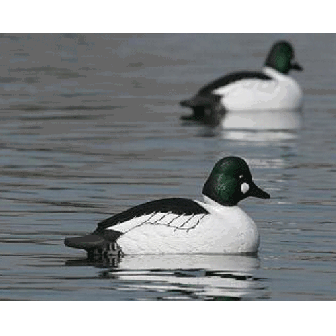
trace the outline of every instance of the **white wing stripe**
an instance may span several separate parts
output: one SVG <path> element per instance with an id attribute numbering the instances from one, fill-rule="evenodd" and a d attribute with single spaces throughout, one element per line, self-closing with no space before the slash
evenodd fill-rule
<path id="1" fill-rule="evenodd" d="M 143 215 L 139 217 L 136 217 L 128 221 L 112 226 L 106 229 L 116 230 L 125 233 L 129 232 L 129 231 L 146 224 L 153 225 L 153 226 L 162 225 L 170 227 L 176 230 L 185 230 L 187 231 L 196 227 L 200 223 L 203 218 L 210 214 L 185 215 L 179 215 L 171 213 L 165 213 L 155 212 L 148 215 Z"/>

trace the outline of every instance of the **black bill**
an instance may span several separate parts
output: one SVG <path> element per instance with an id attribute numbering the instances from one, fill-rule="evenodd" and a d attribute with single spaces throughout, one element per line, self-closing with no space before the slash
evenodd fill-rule
<path id="1" fill-rule="evenodd" d="M 270 195 L 266 192 L 261 189 L 253 182 L 251 184 L 250 182 L 250 187 L 248 195 L 249 196 L 265 199 L 269 199 L 270 197 Z"/>
<path id="2" fill-rule="evenodd" d="M 301 66 L 296 62 L 295 62 L 291 64 L 291 69 L 299 71 L 303 71 L 303 67 Z"/>

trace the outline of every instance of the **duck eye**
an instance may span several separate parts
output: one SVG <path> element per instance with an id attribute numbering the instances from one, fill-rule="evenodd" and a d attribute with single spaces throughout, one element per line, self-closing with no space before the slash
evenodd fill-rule
<path id="1" fill-rule="evenodd" d="M 244 183 L 241 184 L 241 191 L 244 195 L 245 194 L 248 192 L 249 188 L 250 188 L 248 184 L 244 182 Z"/>

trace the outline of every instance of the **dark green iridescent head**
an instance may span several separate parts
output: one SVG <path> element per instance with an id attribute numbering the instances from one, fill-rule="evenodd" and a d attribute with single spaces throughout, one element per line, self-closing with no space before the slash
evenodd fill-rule
<path id="1" fill-rule="evenodd" d="M 242 158 L 230 156 L 232 157 L 225 157 L 216 163 L 209 177 L 204 185 L 202 194 L 222 205 L 229 206 L 235 206 L 240 201 L 250 196 L 266 199 L 271 197 L 269 194 L 263 191 L 253 182 L 251 173 L 247 164 Z"/>
<path id="2" fill-rule="evenodd" d="M 273 45 L 267 57 L 265 64 L 267 66 L 275 69 L 281 73 L 286 74 L 292 69 L 295 70 L 302 71 L 303 69 L 299 64 L 295 62 L 294 57 L 295 59 L 294 50 L 290 43 L 283 41 L 279 41 Z"/>

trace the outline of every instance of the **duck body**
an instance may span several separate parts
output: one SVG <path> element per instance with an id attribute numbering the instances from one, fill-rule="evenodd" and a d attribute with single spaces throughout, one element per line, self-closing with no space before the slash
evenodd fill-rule
<path id="1" fill-rule="evenodd" d="M 230 162 L 238 160 L 244 166 L 243 172 L 239 165 L 233 171 L 237 176 L 231 179 L 221 174 L 222 169 L 218 169 L 219 161 L 203 187 L 204 202 L 183 198 L 169 198 L 146 202 L 115 215 L 101 222 L 93 233 L 85 236 L 66 238 L 65 245 L 71 247 L 85 249 L 90 257 L 96 254 L 122 253 L 127 255 L 140 254 L 252 254 L 257 252 L 259 244 L 259 235 L 256 225 L 250 217 L 237 206 L 238 200 L 251 196 L 262 198 L 271 197 L 254 184 L 246 164 L 241 158 L 231 157 L 224 160 L 226 172 L 231 169 Z"/>
<path id="2" fill-rule="evenodd" d="M 254 110 L 261 111 L 265 110 L 269 111 L 276 110 L 299 110 L 302 108 L 303 98 L 302 91 L 296 81 L 292 78 L 286 75 L 284 75 L 269 67 L 264 67 L 262 73 L 269 78 L 267 79 L 255 78 L 249 78 L 236 81 L 228 85 L 213 90 L 213 94 L 220 96 L 220 104 L 224 106 L 227 111 L 247 111 Z"/>
<path id="3" fill-rule="evenodd" d="M 179 102 L 181 106 L 191 108 L 194 113 L 190 116 L 183 116 L 182 119 L 200 121 L 208 124 L 219 125 L 223 119 L 228 117 L 235 112 L 256 111 L 282 111 L 287 110 L 294 111 L 301 110 L 303 103 L 303 96 L 301 88 L 295 80 L 287 74 L 291 69 L 298 70 L 302 70 L 302 67 L 292 61 L 294 56 L 294 52 L 291 46 L 287 42 L 281 41 L 274 45 L 261 71 L 243 71 L 230 74 L 220 78 L 201 88 L 195 96 L 190 99 Z"/>
<path id="4" fill-rule="evenodd" d="M 206 198 L 205 202 L 188 200 L 198 205 L 203 209 L 200 213 L 186 214 L 184 209 L 180 206 L 180 213 L 156 211 L 150 214 L 140 216 L 106 229 L 122 231 L 123 235 L 117 240 L 125 254 L 180 254 L 211 253 L 231 254 L 242 253 L 256 253 L 259 245 L 259 236 L 256 225 L 249 216 L 237 206 L 231 207 L 222 206 Z M 177 198 L 172 200 L 178 205 L 187 199 L 181 199 Z M 171 201 L 172 199 L 162 199 L 161 202 Z"/>

